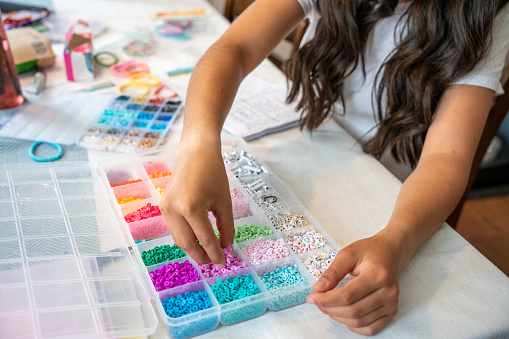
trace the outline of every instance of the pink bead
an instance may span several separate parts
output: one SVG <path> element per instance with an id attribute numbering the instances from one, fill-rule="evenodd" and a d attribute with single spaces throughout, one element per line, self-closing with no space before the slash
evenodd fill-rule
<path id="1" fill-rule="evenodd" d="M 255 240 L 253 244 L 248 245 L 242 249 L 248 259 L 252 264 L 257 264 L 265 262 L 276 259 L 282 258 L 288 256 L 289 254 L 282 242 L 284 240 L 280 239 L 276 241 L 270 239 L 266 240 L 260 238 Z"/>
<path id="2" fill-rule="evenodd" d="M 223 248 L 222 250 L 225 256 L 226 267 L 220 270 L 214 263 L 208 264 L 200 264 L 199 267 L 203 274 L 211 277 L 235 271 L 242 267 L 247 267 L 247 263 L 243 262 L 238 257 L 233 254 L 233 248 Z"/>

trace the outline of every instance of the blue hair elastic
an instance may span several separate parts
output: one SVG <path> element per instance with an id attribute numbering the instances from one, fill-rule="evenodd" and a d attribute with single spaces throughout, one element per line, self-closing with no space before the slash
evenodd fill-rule
<path id="1" fill-rule="evenodd" d="M 29 155 L 34 161 L 41 162 L 50 162 L 55 161 L 59 159 L 63 156 L 63 149 L 59 144 L 46 142 L 34 142 L 31 147 L 29 151 Z M 56 156 L 45 158 L 39 157 L 35 155 L 35 151 L 37 147 L 44 143 L 57 149 L 58 152 Z"/>

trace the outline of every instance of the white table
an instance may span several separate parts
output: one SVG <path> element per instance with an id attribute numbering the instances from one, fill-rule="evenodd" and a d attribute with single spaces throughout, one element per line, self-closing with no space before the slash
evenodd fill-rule
<path id="1" fill-rule="evenodd" d="M 359 239 L 371 236 L 383 227 L 388 220 L 401 183 L 372 157 L 364 154 L 352 138 L 333 122 L 328 122 L 310 136 L 295 129 L 266 137 L 249 143 L 255 152 L 264 159 L 273 171 L 293 189 L 295 195 L 338 242 L 347 245 Z M 473 337 L 509 337 L 509 279 L 491 263 L 447 225 L 443 225 L 421 248 L 401 275 L 401 292 L 399 313 L 378 336 L 383 338 Z M 185 1 L 128 1 L 99 0 L 80 1 L 54 0 L 55 7 L 59 14 L 109 21 L 110 26 L 117 29 L 146 21 L 145 14 L 159 11 L 203 7 L 208 11 L 213 34 L 175 44 L 175 50 L 163 56 L 171 64 L 178 55 L 178 48 L 198 57 L 229 25 L 209 4 L 199 0 Z M 220 338 L 240 337 L 245 338 L 305 338 L 358 337 L 344 326 L 331 320 L 311 305 L 302 305 L 278 312 L 269 312 L 258 318 L 232 326 L 219 328 L 203 337 Z M 275 83 L 284 83 L 284 77 L 275 67 L 266 61 L 254 71 L 255 75 Z M 175 124 L 166 143 L 167 147 L 176 147 L 182 128 L 182 117 Z M 115 155 L 102 152 L 90 152 L 91 162 L 96 163 L 99 159 Z M 161 321 L 154 338 L 168 337 Z"/>

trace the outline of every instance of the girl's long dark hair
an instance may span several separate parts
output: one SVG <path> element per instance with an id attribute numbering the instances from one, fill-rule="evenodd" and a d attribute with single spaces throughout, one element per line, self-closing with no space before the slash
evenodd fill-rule
<path id="1" fill-rule="evenodd" d="M 421 153 L 426 133 L 431 123 L 433 113 L 442 94 L 453 81 L 469 73 L 484 56 L 491 43 L 491 33 L 495 16 L 509 0 L 413 0 L 398 24 L 403 25 L 399 39 L 399 43 L 380 68 L 376 76 L 373 92 L 375 110 L 378 126 L 375 136 L 363 145 L 364 151 L 379 158 L 388 147 L 397 161 L 404 161 L 415 167 Z M 398 0 L 316 0 L 318 11 L 321 15 L 314 38 L 303 46 L 286 66 L 287 74 L 292 81 L 287 102 L 297 101 L 298 110 L 302 110 L 300 124 L 310 130 L 317 128 L 333 111 L 334 102 L 340 101 L 344 105 L 343 89 L 344 81 L 357 67 L 361 67 L 364 74 L 364 54 L 368 37 L 378 21 L 393 14 Z"/>

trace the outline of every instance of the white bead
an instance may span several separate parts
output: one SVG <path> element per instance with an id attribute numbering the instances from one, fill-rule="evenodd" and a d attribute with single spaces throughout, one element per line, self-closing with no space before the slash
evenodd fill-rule
<path id="1" fill-rule="evenodd" d="M 265 181 L 263 179 L 259 179 L 248 185 L 248 188 L 252 189 L 256 189 L 255 190 L 265 185 Z"/>
<path id="2" fill-rule="evenodd" d="M 248 165 L 244 165 L 243 168 L 250 171 L 255 172 L 257 174 L 261 173 L 262 171 L 261 169 L 253 166 Z"/>

